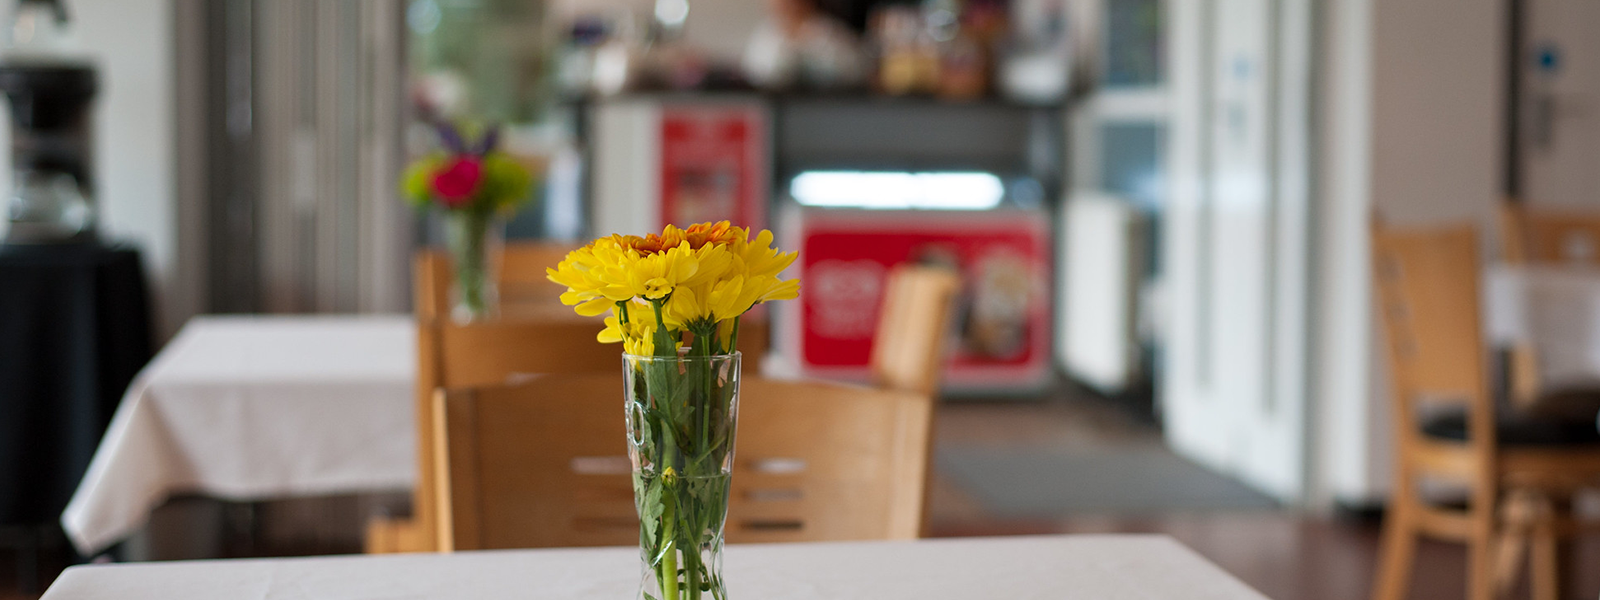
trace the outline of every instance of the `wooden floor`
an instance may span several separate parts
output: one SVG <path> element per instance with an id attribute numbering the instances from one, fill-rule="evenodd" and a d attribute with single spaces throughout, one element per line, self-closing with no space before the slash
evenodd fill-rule
<path id="1" fill-rule="evenodd" d="M 1160 533 L 1174 537 L 1267 596 L 1281 600 L 1353 600 L 1367 598 L 1377 549 L 1377 524 L 1354 521 L 1309 519 L 1276 512 L 1260 514 L 1175 515 L 1145 519 L 1077 518 L 1035 522 L 979 521 L 937 523 L 932 534 L 939 536 L 1057 534 L 1062 533 Z M 1464 599 L 1465 553 L 1460 545 L 1424 541 L 1420 548 L 1411 598 L 1415 600 Z M 1600 596 L 1600 541 L 1591 539 L 1578 546 L 1574 560 L 1578 566 L 1565 598 L 1591 600 Z M 1519 590 L 1516 597 L 1526 597 L 1526 590 Z"/>
<path id="2" fill-rule="evenodd" d="M 1151 516 L 1063 515 L 1052 518 L 1013 519 L 987 513 L 980 503 L 947 476 L 936 474 L 930 501 L 930 533 L 937 537 L 1087 533 L 1159 533 L 1174 537 L 1266 595 L 1279 600 L 1354 600 L 1368 598 L 1378 546 L 1379 520 L 1353 515 L 1313 518 L 1282 509 L 1219 513 L 1176 513 Z M 1065 448 L 1142 448 L 1163 443 L 1157 426 L 1110 401 L 1060 391 L 1042 402 L 954 402 L 941 406 L 936 437 L 938 445 L 985 445 L 1046 450 Z M 1424 541 L 1420 546 L 1411 595 L 1412 600 L 1464 599 L 1466 553 L 1461 545 Z M 1573 575 L 1566 598 L 1592 600 L 1600 596 L 1600 539 L 1587 539 L 1574 548 Z M 1517 597 L 1525 597 L 1527 590 L 1519 588 Z"/>
<path id="3" fill-rule="evenodd" d="M 1169 534 L 1268 596 L 1280 600 L 1354 600 L 1367 598 L 1377 547 L 1377 520 L 1352 517 L 1311 518 L 1282 510 L 1266 510 L 1129 516 L 1066 514 L 1045 518 L 1009 518 L 987 512 L 971 493 L 947 477 L 936 474 L 930 505 L 931 534 L 942 537 L 1124 532 Z M 957 402 L 941 406 L 937 436 L 938 444 L 989 445 L 1044 449 L 1070 447 L 1123 448 L 1161 443 L 1154 425 L 1107 401 L 1057 393 L 1047 400 L 1027 402 Z M 1459 545 L 1426 542 L 1421 546 L 1411 598 L 1415 600 L 1464 599 L 1465 553 Z M 1600 597 L 1600 540 L 1591 539 L 1579 544 L 1574 555 L 1575 575 L 1567 598 L 1589 600 Z M 24 600 L 36 597 L 17 592 L 16 553 L 0 546 L 0 600 Z M 62 567 L 60 560 L 47 555 L 41 564 L 46 576 Z"/>

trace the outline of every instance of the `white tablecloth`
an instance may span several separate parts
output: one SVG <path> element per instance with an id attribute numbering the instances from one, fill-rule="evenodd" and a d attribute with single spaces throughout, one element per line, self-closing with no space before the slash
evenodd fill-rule
<path id="1" fill-rule="evenodd" d="M 410 316 L 206 317 L 193 319 L 133 381 L 62 519 L 63 527 L 81 553 L 91 554 L 133 532 L 170 494 L 192 492 L 239 500 L 308 495 L 409 489 L 415 480 L 415 440 L 412 390 L 415 368 L 415 333 Z"/>
<path id="2" fill-rule="evenodd" d="M 754 600 L 1131 599 L 1260 600 L 1264 597 L 1170 538 L 1159 536 L 1055 536 L 1045 537 L 728 546 L 724 569 L 730 597 Z M 250 560 L 177 562 L 72 567 L 44 594 L 44 600 L 383 600 L 557 598 L 579 600 L 613 600 L 633 597 L 640 577 L 636 548 L 602 548 Z"/>
<path id="3" fill-rule="evenodd" d="M 1495 265 L 1487 269 L 1483 282 L 1484 313 L 1487 338 L 1491 345 L 1502 347 L 1520 346 L 1534 349 L 1537 358 L 1541 386 L 1549 390 L 1577 388 L 1600 389 L 1600 270 L 1573 266 L 1519 266 Z"/>

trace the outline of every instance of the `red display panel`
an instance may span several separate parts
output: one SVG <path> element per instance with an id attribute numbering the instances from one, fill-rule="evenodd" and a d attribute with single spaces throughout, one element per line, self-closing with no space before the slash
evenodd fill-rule
<path id="1" fill-rule="evenodd" d="M 945 382 L 952 389 L 1000 390 L 1036 388 L 1049 377 L 1051 268 L 1048 219 L 1043 213 L 1015 211 L 938 213 L 906 211 L 807 210 L 799 224 L 799 276 L 803 283 L 797 310 L 790 310 L 792 347 L 806 375 L 824 377 L 865 378 L 887 274 L 891 267 L 907 261 L 946 264 L 961 273 L 964 285 L 950 333 L 956 341 L 948 358 Z"/>
<path id="2" fill-rule="evenodd" d="M 668 104 L 661 110 L 661 225 L 671 224 L 683 226 L 699 222 L 729 220 L 738 225 L 759 229 L 766 227 L 767 129 L 765 114 L 760 108 L 746 105 L 706 105 L 676 106 Z"/>

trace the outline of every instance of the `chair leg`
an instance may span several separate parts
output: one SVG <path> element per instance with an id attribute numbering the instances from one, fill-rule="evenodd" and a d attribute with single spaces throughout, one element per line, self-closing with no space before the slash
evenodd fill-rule
<path id="1" fill-rule="evenodd" d="M 1495 538 L 1494 527 L 1478 528 L 1469 544 L 1470 563 L 1467 575 L 1469 596 L 1470 600 L 1495 600 L 1497 591 L 1494 578 L 1495 574 L 1494 565 Z"/>
<path id="2" fill-rule="evenodd" d="M 1532 600 L 1560 600 L 1561 564 L 1560 540 L 1554 528 L 1554 514 L 1547 503 L 1541 504 L 1531 541 L 1530 562 Z"/>
<path id="3" fill-rule="evenodd" d="M 1558 592 L 1572 594 L 1577 587 L 1578 574 L 1586 572 L 1581 562 L 1581 555 L 1579 551 L 1580 539 L 1570 536 L 1560 536 L 1557 547 L 1558 551 L 1557 561 L 1558 565 Z"/>
<path id="4" fill-rule="evenodd" d="M 1495 573 L 1497 597 L 1509 597 L 1517 581 L 1520 571 L 1528 552 L 1530 540 L 1527 528 L 1519 524 L 1509 524 L 1500 538 L 1497 551 Z"/>
<path id="5" fill-rule="evenodd" d="M 1501 508 L 1501 521 L 1503 529 L 1499 538 L 1496 559 L 1496 590 L 1499 597 L 1509 597 L 1518 580 L 1522 567 L 1528 556 L 1532 532 L 1539 510 L 1538 495 L 1525 490 L 1515 490 L 1508 494 Z"/>
<path id="6" fill-rule="evenodd" d="M 1497 495 L 1492 487 L 1483 487 L 1475 493 L 1471 515 L 1472 526 L 1468 542 L 1469 562 L 1467 573 L 1467 587 L 1469 600 L 1494 600 L 1496 596 L 1495 573 L 1495 558 L 1496 544 L 1500 537 L 1498 528 L 1499 506 Z"/>
<path id="7" fill-rule="evenodd" d="M 1380 558 L 1372 596 L 1374 600 L 1403 600 L 1408 592 L 1416 550 L 1418 535 L 1409 510 L 1399 504 L 1406 501 L 1396 493 L 1390 513 L 1385 520 Z"/>

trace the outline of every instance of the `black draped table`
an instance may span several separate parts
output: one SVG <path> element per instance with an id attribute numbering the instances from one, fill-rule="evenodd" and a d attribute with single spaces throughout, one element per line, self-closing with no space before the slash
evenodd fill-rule
<path id="1" fill-rule="evenodd" d="M 127 246 L 95 244 L 0 245 L 0 526 L 42 526 L 56 523 L 84 472 L 119 401 L 131 380 L 150 358 L 152 339 L 146 290 L 138 250 Z"/>

